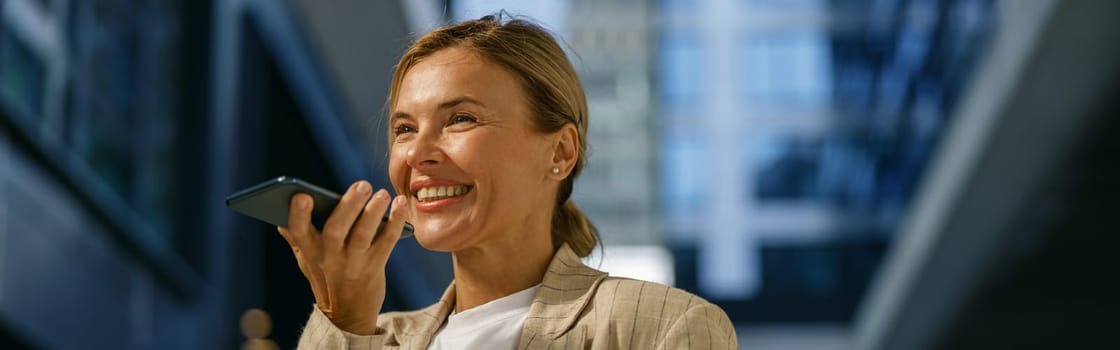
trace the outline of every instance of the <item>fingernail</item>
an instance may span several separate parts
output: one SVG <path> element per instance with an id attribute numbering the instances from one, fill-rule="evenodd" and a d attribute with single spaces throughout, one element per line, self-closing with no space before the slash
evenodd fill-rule
<path id="1" fill-rule="evenodd" d="M 356 183 L 356 185 L 355 190 L 360 194 L 364 194 L 368 193 L 369 186 L 363 181 Z"/>
<path id="2" fill-rule="evenodd" d="M 381 189 L 374 195 L 379 199 L 384 199 L 388 198 L 388 193 L 385 189 Z"/>
<path id="3" fill-rule="evenodd" d="M 399 205 L 404 205 L 405 200 L 405 196 L 401 195 L 397 195 L 394 199 L 391 206 L 395 207 Z"/>
<path id="4" fill-rule="evenodd" d="M 308 205 L 308 201 L 306 198 L 300 197 L 296 199 L 297 203 L 296 204 L 298 209 L 306 209 Z"/>

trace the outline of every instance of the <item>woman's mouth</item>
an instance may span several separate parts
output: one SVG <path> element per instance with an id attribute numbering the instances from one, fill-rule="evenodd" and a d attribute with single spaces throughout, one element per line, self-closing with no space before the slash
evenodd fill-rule
<path id="1" fill-rule="evenodd" d="M 414 193 L 418 202 L 424 203 L 429 202 L 458 197 L 462 196 L 470 192 L 473 186 L 461 185 L 457 185 L 453 186 L 435 186 L 422 188 Z"/>

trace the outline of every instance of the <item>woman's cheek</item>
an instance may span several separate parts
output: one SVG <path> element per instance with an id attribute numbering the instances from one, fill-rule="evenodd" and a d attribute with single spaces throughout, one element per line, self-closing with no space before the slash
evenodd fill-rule
<path id="1" fill-rule="evenodd" d="M 390 155 L 388 170 L 388 174 L 390 178 L 390 182 L 398 194 L 405 194 L 408 187 L 406 182 L 408 173 L 407 166 L 404 160 L 404 153 L 396 150 L 393 150 Z"/>

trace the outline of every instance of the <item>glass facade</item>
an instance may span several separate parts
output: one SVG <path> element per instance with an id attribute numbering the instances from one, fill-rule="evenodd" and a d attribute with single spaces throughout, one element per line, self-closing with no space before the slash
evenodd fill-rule
<path id="1" fill-rule="evenodd" d="M 65 116 L 67 140 L 70 148 L 84 160 L 96 175 L 155 228 L 158 240 L 168 240 L 172 231 L 176 184 L 185 179 L 177 178 L 179 135 L 178 121 L 185 116 L 180 115 L 179 94 L 182 87 L 177 70 L 182 55 L 181 22 L 178 2 L 104 1 L 81 1 L 71 3 L 65 55 L 68 86 Z"/>
<path id="2" fill-rule="evenodd" d="M 3 93 L 11 99 L 14 104 L 28 111 L 34 116 L 41 116 L 43 104 L 43 95 L 46 78 L 45 68 L 41 59 L 32 52 L 25 41 L 14 35 L 12 30 L 5 30 L 0 33 L 0 58 L 2 62 L 0 66 L 0 77 L 2 81 Z"/>
<path id="3" fill-rule="evenodd" d="M 847 319 L 907 205 L 954 102 L 949 96 L 958 94 L 966 81 L 968 66 L 981 51 L 992 9 L 988 1 L 841 2 L 837 1 L 750 1 L 743 3 L 699 1 L 693 10 L 684 10 L 675 2 L 660 3 L 659 17 L 668 19 L 660 29 L 659 65 L 662 129 L 662 176 L 701 173 L 720 180 L 693 177 L 693 186 L 671 186 L 675 181 L 664 181 L 660 198 L 670 203 L 696 201 L 699 190 L 708 194 L 702 201 L 732 208 L 699 211 L 671 210 L 665 212 L 667 236 L 679 238 L 677 251 L 695 251 L 696 264 L 676 281 L 722 303 L 734 315 L 755 314 L 740 320 L 760 321 L 793 318 L 804 321 Z M 733 89 L 734 95 L 706 90 L 697 97 L 680 88 L 682 63 L 721 70 L 717 73 L 693 72 L 698 81 L 715 76 L 714 90 Z M 757 311 L 799 300 L 804 305 L 827 300 L 848 306 L 776 315 Z M 695 225 L 706 220 L 741 230 L 733 235 L 713 232 L 713 225 Z M 737 191 L 701 190 L 713 184 L 724 186 L 723 181 L 738 182 Z M 682 111 L 714 111 L 688 119 L 692 123 L 680 123 Z M 737 253 L 706 241 L 715 239 L 740 247 Z M 759 249 L 758 259 L 743 260 L 740 256 L 750 249 Z M 755 270 L 760 279 L 743 279 L 744 270 Z M 712 163 L 732 163 L 733 173 L 712 173 L 730 168 Z M 694 151 L 701 142 L 711 145 L 703 152 Z M 680 154 L 691 154 L 704 160 L 686 160 Z M 681 48 L 702 48 L 684 56 Z M 710 125 L 691 129 L 681 124 Z"/>
<path id="4" fill-rule="evenodd" d="M 199 166 L 182 154 L 196 154 L 199 140 L 190 138 L 184 125 L 199 124 L 187 120 L 188 114 L 205 108 L 185 105 L 184 96 L 198 96 L 202 90 L 183 78 L 188 74 L 195 75 L 207 65 L 184 66 L 184 59 L 201 56 L 187 51 L 188 43 L 182 33 L 187 28 L 191 8 L 199 6 L 177 1 L 118 1 L 5 2 L 6 19 L 0 42 L 0 75 L 4 96 L 9 105 L 24 112 L 18 122 L 34 132 L 34 137 L 52 157 L 60 157 L 70 167 L 83 174 L 78 185 L 132 214 L 141 239 L 158 246 L 173 247 L 177 226 L 177 196 L 184 195 L 183 174 Z M 190 102 L 197 103 L 205 98 L 189 97 Z"/>

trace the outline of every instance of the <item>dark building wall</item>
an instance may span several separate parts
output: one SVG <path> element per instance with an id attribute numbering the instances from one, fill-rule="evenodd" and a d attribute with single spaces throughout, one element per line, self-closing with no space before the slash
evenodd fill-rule
<path id="1" fill-rule="evenodd" d="M 269 337 L 282 348 L 292 348 L 314 300 L 288 248 L 272 227 L 235 214 L 223 206 L 224 197 L 235 190 L 280 175 L 297 176 L 339 190 L 358 178 L 387 186 L 383 171 L 374 171 L 381 139 L 368 142 L 369 135 L 382 135 L 375 124 L 362 124 L 371 104 L 355 105 L 353 86 L 366 87 L 370 100 L 384 101 L 388 78 L 375 84 L 354 79 L 320 39 L 312 21 L 300 14 L 313 5 L 269 0 L 46 2 L 10 0 L 0 24 L 0 348 L 200 349 L 240 347 L 245 340 L 238 325 L 244 311 L 257 307 L 269 313 L 274 323 Z M 402 242 L 389 267 L 414 273 L 392 273 L 386 308 L 409 309 L 435 301 L 450 276 L 438 264 L 447 258 L 423 253 L 414 241 Z M 398 48 L 407 41 L 398 3 L 390 1 L 368 17 L 395 19 L 369 22 L 369 46 Z M 367 62 L 371 77 L 390 73 L 396 55 L 382 54 Z M 43 33 L 27 32 L 26 23 L 49 23 Z"/>
<path id="2" fill-rule="evenodd" d="M 166 286 L 153 278 L 153 272 L 113 240 L 106 225 L 91 214 L 89 209 L 54 176 L 13 141 L 6 129 L 0 136 L 0 165 L 4 170 L 0 180 L 0 248 L 0 313 L 7 331 L 14 339 L 0 339 L 4 342 L 19 339 L 26 344 L 51 348 L 136 348 L 154 345 L 156 334 L 165 334 L 165 329 L 192 329 L 199 315 L 191 313 L 185 304 L 169 293 Z M 202 346 L 197 340 L 184 338 L 176 345 L 185 348 Z"/>

